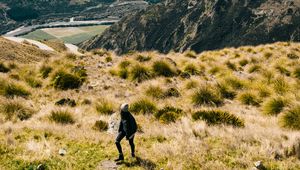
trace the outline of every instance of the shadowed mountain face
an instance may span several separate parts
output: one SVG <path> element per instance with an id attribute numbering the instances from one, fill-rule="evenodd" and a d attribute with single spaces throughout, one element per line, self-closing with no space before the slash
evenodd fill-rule
<path id="1" fill-rule="evenodd" d="M 174 50 L 179 52 L 190 49 L 199 52 L 206 50 L 210 50 L 233 46 L 250 45 L 254 45 L 280 41 L 300 41 L 300 1 L 294 0 L 278 1 L 280 0 L 178 0 L 171 0 L 164 3 L 153 6 L 132 16 L 127 16 L 114 25 L 103 34 L 92 39 L 82 44 L 83 48 L 89 50 L 96 48 L 102 48 L 114 50 L 119 53 L 125 53 L 134 50 L 142 51 L 147 50 L 157 50 L 164 53 Z"/>

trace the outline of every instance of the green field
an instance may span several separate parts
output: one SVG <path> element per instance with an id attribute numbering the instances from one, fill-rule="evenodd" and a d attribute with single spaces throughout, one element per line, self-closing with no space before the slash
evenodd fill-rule
<path id="1" fill-rule="evenodd" d="M 109 27 L 108 25 L 98 25 L 100 26 L 95 26 L 75 27 L 71 27 L 53 28 L 49 28 L 36 30 L 21 37 L 25 38 L 37 40 L 49 40 L 56 39 L 61 40 L 67 43 L 76 44 L 80 43 L 93 37 L 96 35 L 102 34 L 105 30 L 105 29 Z"/>

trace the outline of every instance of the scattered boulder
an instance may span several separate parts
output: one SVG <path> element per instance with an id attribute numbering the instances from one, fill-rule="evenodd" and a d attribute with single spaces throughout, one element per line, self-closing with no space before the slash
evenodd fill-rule
<path id="1" fill-rule="evenodd" d="M 67 153 L 66 149 L 62 148 L 63 149 L 59 149 L 59 155 L 63 156 L 67 154 Z"/>
<path id="2" fill-rule="evenodd" d="M 258 161 L 254 163 L 256 169 L 259 170 L 267 170 L 267 168 L 263 165 L 262 161 Z"/>
<path id="3" fill-rule="evenodd" d="M 66 106 L 66 105 L 71 107 L 75 107 L 76 105 L 76 103 L 74 99 L 64 98 L 59 100 L 54 104 L 57 105 L 62 106 Z"/>

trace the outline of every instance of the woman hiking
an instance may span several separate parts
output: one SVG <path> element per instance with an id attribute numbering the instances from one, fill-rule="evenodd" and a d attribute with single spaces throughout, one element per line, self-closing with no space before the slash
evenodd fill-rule
<path id="1" fill-rule="evenodd" d="M 120 161 L 124 160 L 124 156 L 122 150 L 121 144 L 120 143 L 123 138 L 126 137 L 126 138 L 129 142 L 131 149 L 131 156 L 134 157 L 135 157 L 135 153 L 134 136 L 137 130 L 137 125 L 135 119 L 129 111 L 129 106 L 127 103 L 123 104 L 122 104 L 120 108 L 121 119 L 118 132 L 118 135 L 115 142 L 117 148 L 119 153 L 119 158 L 114 161 Z"/>

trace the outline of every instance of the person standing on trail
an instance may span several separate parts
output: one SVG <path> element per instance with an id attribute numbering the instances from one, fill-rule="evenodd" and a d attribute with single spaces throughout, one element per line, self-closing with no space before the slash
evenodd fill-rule
<path id="1" fill-rule="evenodd" d="M 115 142 L 117 148 L 119 153 L 119 158 L 114 161 L 120 161 L 124 160 L 124 156 L 122 150 L 121 144 L 120 143 L 123 138 L 126 137 L 126 138 L 129 142 L 131 149 L 131 153 L 132 157 L 135 157 L 135 153 L 134 136 L 137 130 L 137 124 L 134 117 L 132 115 L 128 110 L 129 109 L 129 105 L 127 103 L 123 104 L 122 104 L 120 108 L 121 119 L 118 132 L 118 135 Z"/>

